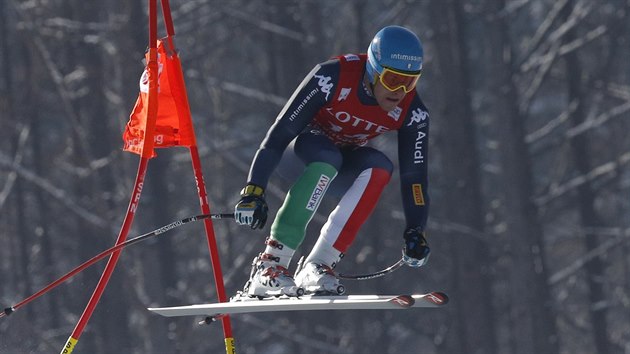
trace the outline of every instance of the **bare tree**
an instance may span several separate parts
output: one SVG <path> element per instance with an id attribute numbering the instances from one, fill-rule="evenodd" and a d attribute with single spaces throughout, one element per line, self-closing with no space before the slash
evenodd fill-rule
<path id="1" fill-rule="evenodd" d="M 475 131 L 474 114 L 472 110 L 470 93 L 472 88 L 469 71 L 470 63 L 468 58 L 466 45 L 469 41 L 463 11 L 463 1 L 453 1 L 431 2 L 430 8 L 435 47 L 434 59 L 428 70 L 434 70 L 437 84 L 435 88 L 441 90 L 441 97 L 448 98 L 440 102 L 438 109 L 432 111 L 432 118 L 447 128 L 440 131 L 439 140 L 441 148 L 439 152 L 443 166 L 441 177 L 434 177 L 447 190 L 442 201 L 447 205 L 448 213 L 444 216 L 449 222 L 466 226 L 478 234 L 482 234 L 484 229 L 484 205 L 481 189 L 480 170 L 481 162 L 478 152 Z M 462 295 L 452 310 L 457 314 L 457 321 L 453 322 L 456 334 L 445 352 L 496 353 L 495 324 L 493 312 L 490 271 L 493 261 L 490 256 L 490 246 L 485 239 L 461 234 L 451 233 L 453 253 L 453 296 Z"/>
<path id="2" fill-rule="evenodd" d="M 514 54 L 508 19 L 505 12 L 506 1 L 488 1 L 484 4 L 483 15 L 487 44 L 487 62 L 490 74 L 488 78 L 488 100 L 493 108 L 492 115 L 497 134 L 501 167 L 502 204 L 504 208 L 502 212 L 502 220 L 505 226 L 504 239 L 509 256 L 506 260 L 509 264 L 509 301 L 510 348 L 513 353 L 558 353 L 558 345 L 553 304 L 550 290 L 547 284 L 547 276 L 543 230 L 537 216 L 537 209 L 531 198 L 534 192 L 532 163 L 525 140 L 525 117 L 519 109 L 519 93 L 515 84 Z"/>

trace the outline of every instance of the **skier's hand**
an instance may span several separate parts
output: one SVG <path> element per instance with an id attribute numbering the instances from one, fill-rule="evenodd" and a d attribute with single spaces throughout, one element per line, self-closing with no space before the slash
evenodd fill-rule
<path id="1" fill-rule="evenodd" d="M 249 225 L 252 229 L 263 228 L 267 219 L 268 207 L 264 197 L 264 188 L 249 183 L 241 192 L 241 198 L 235 207 L 234 213 L 236 224 L 243 225 Z"/>
<path id="2" fill-rule="evenodd" d="M 408 266 L 415 267 L 419 267 L 425 265 L 428 261 L 430 250 L 425 237 L 425 233 L 409 227 L 404 234 L 404 240 L 405 244 L 403 248 L 403 260 Z"/>

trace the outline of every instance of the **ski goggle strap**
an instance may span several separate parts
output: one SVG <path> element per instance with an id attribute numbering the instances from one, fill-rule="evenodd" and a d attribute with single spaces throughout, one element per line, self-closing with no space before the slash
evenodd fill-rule
<path id="1" fill-rule="evenodd" d="M 390 91 L 396 91 L 401 88 L 403 89 L 405 93 L 408 93 L 415 89 L 415 87 L 421 75 L 421 72 L 414 74 L 409 74 L 398 72 L 388 68 L 383 68 L 382 72 L 379 76 L 379 80 L 384 87 Z"/>

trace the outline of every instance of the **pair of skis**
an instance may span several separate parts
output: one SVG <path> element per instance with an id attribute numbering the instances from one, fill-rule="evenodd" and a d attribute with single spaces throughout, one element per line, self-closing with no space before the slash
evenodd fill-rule
<path id="1" fill-rule="evenodd" d="M 166 317 L 191 316 L 205 316 L 205 320 L 199 324 L 208 324 L 217 320 L 224 316 L 234 314 L 284 311 L 335 310 L 384 309 L 406 309 L 414 307 L 434 308 L 446 305 L 449 300 L 447 294 L 440 292 L 432 292 L 424 294 L 372 295 L 307 295 L 289 296 L 285 295 L 265 297 L 250 296 L 240 291 L 236 296 L 232 297 L 229 302 L 213 303 L 171 307 L 155 308 L 148 308 L 148 310 Z M 385 269 L 375 273 L 360 275 L 354 275 L 336 274 L 340 279 L 362 280 L 378 278 L 394 271 L 405 263 L 401 260 Z M 301 258 L 299 264 L 303 262 Z"/>
<path id="2" fill-rule="evenodd" d="M 447 294 L 440 292 L 432 292 L 424 294 L 372 295 L 329 295 L 271 296 L 266 298 L 250 296 L 240 291 L 236 296 L 232 297 L 229 302 L 213 303 L 171 307 L 155 308 L 147 308 L 153 312 L 166 317 L 191 316 L 207 316 L 200 324 L 209 324 L 226 315 L 248 313 L 287 311 L 327 310 L 391 309 L 406 309 L 414 307 L 434 308 L 446 305 L 449 300 Z M 360 275 L 351 275 L 337 274 L 338 278 L 345 279 L 361 280 L 378 278 L 392 272 L 401 267 L 404 263 L 402 259 L 389 267 L 375 273 Z M 300 265 L 304 259 L 300 259 Z"/>
<path id="3" fill-rule="evenodd" d="M 331 296 L 309 295 L 294 297 L 283 296 L 279 297 L 259 298 L 242 295 L 232 298 L 230 302 L 201 304 L 186 306 L 155 308 L 147 309 L 153 312 L 166 317 L 188 316 L 206 316 L 205 320 L 199 323 L 210 323 L 226 315 L 248 313 L 284 311 L 331 310 L 392 309 L 427 308 L 438 308 L 447 304 L 449 300 L 447 295 L 441 292 L 431 292 L 426 294 L 400 295 L 337 295 Z"/>

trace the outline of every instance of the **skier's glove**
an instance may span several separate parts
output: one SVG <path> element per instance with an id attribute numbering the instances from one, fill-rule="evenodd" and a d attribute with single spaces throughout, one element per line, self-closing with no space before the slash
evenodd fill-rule
<path id="1" fill-rule="evenodd" d="M 430 249 L 425 238 L 425 233 L 409 227 L 404 234 L 404 240 L 405 244 L 403 248 L 403 260 L 408 266 L 415 267 L 420 267 L 426 264 L 428 260 L 430 252 Z"/>
<path id="2" fill-rule="evenodd" d="M 238 225 L 249 225 L 252 229 L 263 228 L 267 219 L 268 207 L 264 197 L 264 189 L 258 185 L 248 184 L 241 192 L 241 198 L 235 207 L 235 219 Z"/>

